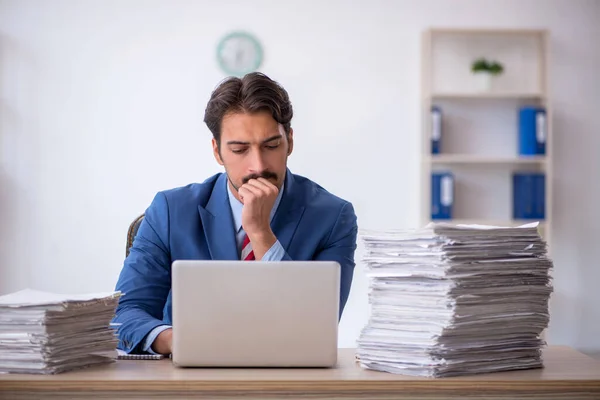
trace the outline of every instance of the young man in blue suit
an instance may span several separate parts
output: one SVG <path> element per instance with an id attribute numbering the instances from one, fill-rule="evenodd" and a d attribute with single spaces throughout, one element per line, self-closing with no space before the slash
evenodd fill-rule
<path id="1" fill-rule="evenodd" d="M 250 260 L 276 261 L 285 260 L 335 260 L 341 265 L 340 318 L 347 300 L 352 282 L 357 233 L 357 220 L 352 204 L 335 196 L 308 179 L 291 173 L 287 168 L 287 159 L 293 150 L 292 107 L 287 92 L 279 84 L 261 73 L 252 73 L 240 78 L 228 78 L 214 90 L 206 108 L 204 120 L 213 135 L 212 143 L 215 159 L 226 171 L 209 178 L 203 182 L 158 193 L 147 210 L 115 288 L 125 293 L 118 306 L 114 323 L 118 323 L 119 347 L 129 353 L 172 353 L 171 264 L 177 259 Z"/>

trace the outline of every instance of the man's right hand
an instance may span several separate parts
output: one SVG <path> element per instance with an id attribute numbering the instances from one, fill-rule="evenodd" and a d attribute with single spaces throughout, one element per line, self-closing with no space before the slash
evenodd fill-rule
<path id="1" fill-rule="evenodd" d="M 168 355 L 172 353 L 172 327 L 161 332 L 156 338 L 151 346 L 153 351 L 159 354 Z"/>

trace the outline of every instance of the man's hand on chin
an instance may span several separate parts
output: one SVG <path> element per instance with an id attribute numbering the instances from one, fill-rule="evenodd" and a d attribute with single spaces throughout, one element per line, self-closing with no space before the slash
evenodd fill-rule
<path id="1" fill-rule="evenodd" d="M 265 253 L 276 243 L 277 239 L 273 233 L 270 226 L 270 214 L 279 192 L 276 186 L 266 179 L 262 178 L 251 179 L 239 188 L 239 195 L 243 204 L 242 217 L 242 227 L 248 236 L 251 243 L 254 254 L 256 260 L 261 260 Z"/>

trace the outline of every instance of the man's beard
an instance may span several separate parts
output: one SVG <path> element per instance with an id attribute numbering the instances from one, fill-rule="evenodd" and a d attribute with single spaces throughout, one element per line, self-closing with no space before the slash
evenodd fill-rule
<path id="1" fill-rule="evenodd" d="M 249 180 L 254 179 L 262 178 L 273 181 L 278 182 L 278 177 L 276 173 L 269 171 L 264 171 L 259 174 L 254 173 L 246 176 L 242 179 L 242 185 L 247 183 Z M 229 177 L 228 178 L 232 186 L 237 191 L 239 191 L 239 187 L 238 187 L 233 183 Z"/>
<path id="2" fill-rule="evenodd" d="M 278 181 L 278 177 L 276 176 L 278 175 L 273 172 L 269 171 L 264 171 L 259 174 L 251 174 L 247 176 L 242 179 L 242 184 L 246 184 L 250 179 L 252 179 L 265 178 L 263 179 Z"/>

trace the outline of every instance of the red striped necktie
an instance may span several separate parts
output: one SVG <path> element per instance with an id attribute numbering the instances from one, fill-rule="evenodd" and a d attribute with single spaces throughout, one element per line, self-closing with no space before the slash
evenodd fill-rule
<path id="1" fill-rule="evenodd" d="M 248 235 L 245 235 L 242 247 L 241 254 L 241 260 L 246 261 L 251 261 L 255 260 L 254 251 L 253 253 L 252 245 L 248 237 Z"/>

